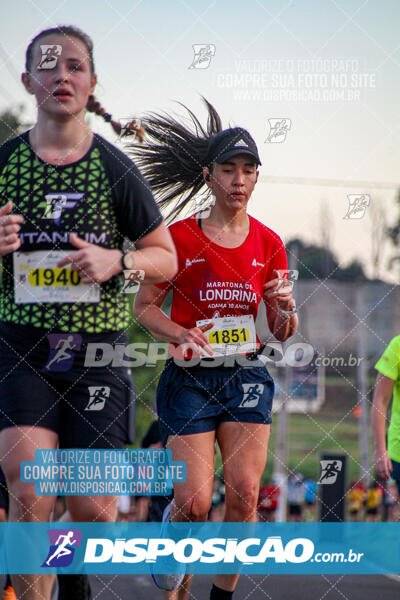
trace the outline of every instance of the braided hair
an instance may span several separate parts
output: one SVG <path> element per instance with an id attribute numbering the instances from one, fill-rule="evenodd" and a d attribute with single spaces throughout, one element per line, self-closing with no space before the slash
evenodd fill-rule
<path id="1" fill-rule="evenodd" d="M 109 122 L 115 132 L 122 137 L 132 135 L 136 135 L 140 142 L 143 142 L 144 130 L 142 126 L 134 119 L 132 120 L 123 127 L 119 121 L 112 119 L 112 115 L 105 110 L 92 94 L 91 96 L 90 94 L 86 108 L 88 111 L 102 117 L 107 122 Z"/>

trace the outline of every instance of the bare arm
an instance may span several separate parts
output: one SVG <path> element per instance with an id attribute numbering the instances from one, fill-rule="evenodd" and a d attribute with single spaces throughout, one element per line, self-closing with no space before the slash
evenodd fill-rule
<path id="1" fill-rule="evenodd" d="M 161 306 L 169 290 L 160 290 L 156 285 L 142 285 L 139 290 L 136 296 L 133 308 L 134 315 L 141 324 L 148 328 L 155 337 L 177 344 L 191 344 L 200 354 L 204 354 L 201 348 L 212 354 L 212 349 L 208 342 L 208 338 L 204 335 L 204 331 L 212 327 L 212 323 L 205 326 L 187 329 L 174 322 L 161 310 Z"/>
<path id="2" fill-rule="evenodd" d="M 165 225 L 161 225 L 136 243 L 137 250 L 128 252 L 133 264 L 129 270 L 144 271 L 144 281 L 152 283 L 162 282 L 173 278 L 177 270 L 177 259 L 175 247 L 170 234 Z M 56 266 L 61 267 L 71 264 L 70 269 L 78 272 L 83 283 L 103 282 L 122 272 L 121 253 L 120 249 L 108 249 L 88 242 L 78 236 L 74 233 L 70 233 L 70 243 L 78 249 L 58 262 Z"/>
<path id="3" fill-rule="evenodd" d="M 295 333 L 298 325 L 298 319 L 297 314 L 293 314 L 289 317 L 285 317 L 280 314 L 275 303 L 270 302 L 266 304 L 266 308 L 268 324 L 271 332 L 277 340 L 284 342 Z M 290 305 L 288 310 L 290 310 Z"/>
<path id="4" fill-rule="evenodd" d="M 176 251 L 170 234 L 165 224 L 159 226 L 136 243 L 137 250 L 130 253 L 134 260 L 133 270 L 143 270 L 145 274 L 144 282 L 153 283 L 157 283 L 172 279 L 176 274 L 178 267 Z"/>
<path id="5" fill-rule="evenodd" d="M 374 458 L 374 467 L 377 477 L 384 479 L 388 479 L 392 468 L 392 464 L 387 452 L 386 441 L 386 418 L 388 406 L 392 396 L 394 384 L 394 380 L 378 373 L 374 392 L 373 403 L 371 413 L 371 419 L 375 449 Z"/>
<path id="6" fill-rule="evenodd" d="M 282 342 L 286 341 L 290 337 L 295 333 L 298 325 L 298 318 L 296 313 L 286 316 L 282 315 L 278 309 L 278 304 L 285 311 L 290 311 L 294 306 L 294 301 L 292 295 L 292 290 L 290 285 L 282 287 L 279 277 L 275 278 L 264 285 L 264 300 L 266 307 L 266 311 L 268 323 L 270 330 L 276 339 Z M 278 274 L 275 269 L 273 273 Z"/>
<path id="7" fill-rule="evenodd" d="M 142 285 L 136 295 L 133 308 L 134 314 L 138 321 L 143 325 L 157 338 L 176 343 L 179 343 L 180 336 L 184 328 L 172 321 L 161 309 L 161 307 L 168 293 L 168 290 L 160 290 L 156 285 Z"/>
<path id="8" fill-rule="evenodd" d="M 144 522 L 147 520 L 150 502 L 150 497 L 146 496 L 147 497 L 140 497 L 136 499 L 135 508 L 136 509 L 135 514 L 135 520 L 137 521 Z"/>

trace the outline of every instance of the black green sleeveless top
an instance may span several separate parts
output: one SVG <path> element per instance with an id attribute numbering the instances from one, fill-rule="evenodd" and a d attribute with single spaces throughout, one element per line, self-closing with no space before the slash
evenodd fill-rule
<path id="1" fill-rule="evenodd" d="M 87 241 L 111 249 L 121 249 L 124 241 L 135 242 L 152 231 L 163 221 L 148 185 L 136 166 L 124 153 L 100 136 L 95 134 L 90 150 L 77 162 L 61 166 L 53 166 L 39 159 L 30 147 L 28 132 L 22 135 L 0 146 L 0 204 L 4 205 L 9 200 L 13 201 L 13 213 L 23 215 L 24 219 L 19 234 L 22 243 L 17 253 L 42 251 L 77 250 L 69 241 L 71 231 Z M 15 298 L 13 253 L 3 256 L 2 283 L 0 291 L 0 321 L 59 331 L 96 333 L 126 329 L 129 324 L 128 295 L 121 292 L 123 282 L 121 276 L 114 276 L 100 285 L 100 301 L 67 303 L 57 302 L 25 302 Z M 50 201 L 62 197 L 64 203 L 58 211 L 49 212 Z"/>

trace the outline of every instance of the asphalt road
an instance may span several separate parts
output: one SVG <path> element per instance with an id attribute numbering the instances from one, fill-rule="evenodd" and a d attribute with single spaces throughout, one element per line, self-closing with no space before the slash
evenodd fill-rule
<path id="1" fill-rule="evenodd" d="M 400 600 L 400 576 L 368 575 L 314 575 L 310 576 L 280 575 L 241 575 L 234 596 L 234 600 Z M 89 575 L 93 594 L 93 600 L 165 600 L 163 592 L 156 587 L 148 575 Z M 190 589 L 189 600 L 208 600 L 212 582 L 212 575 L 195 575 Z M 55 589 L 52 600 L 56 600 L 58 594 Z M 2 587 L 4 579 L 0 575 L 0 584 Z"/>
<path id="2" fill-rule="evenodd" d="M 396 576 L 370 575 L 326 575 L 300 576 L 290 575 L 286 576 L 278 575 L 241 575 L 234 596 L 234 600 L 400 600 L 400 577 Z M 135 575 L 129 576 L 91 575 L 90 579 L 92 587 L 94 600 L 163 600 L 163 593 L 155 587 L 150 578 L 144 575 Z M 195 575 L 190 590 L 189 600 L 208 600 L 212 582 L 212 576 L 204 575 Z"/>

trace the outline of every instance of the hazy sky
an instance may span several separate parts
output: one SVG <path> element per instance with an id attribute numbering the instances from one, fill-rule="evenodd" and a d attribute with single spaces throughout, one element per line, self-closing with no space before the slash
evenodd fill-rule
<path id="1" fill-rule="evenodd" d="M 30 39 L 43 28 L 61 24 L 76 24 L 92 36 L 95 47 L 95 60 L 99 83 L 97 94 L 103 105 L 116 117 L 126 117 L 152 110 L 183 112 L 174 100 L 185 103 L 201 116 L 206 116 L 199 96 L 204 95 L 216 106 L 226 124 L 241 125 L 249 129 L 258 144 L 262 162 L 261 179 L 251 200 L 250 213 L 278 232 L 285 241 L 296 235 L 310 242 L 321 242 L 321 209 L 326 213 L 331 247 L 344 265 L 354 258 L 360 259 L 371 275 L 371 216 L 380 206 L 385 209 L 389 223 L 395 219 L 397 212 L 395 203 L 396 185 L 400 186 L 400 130 L 398 116 L 400 101 L 400 43 L 398 33 L 400 3 L 395 0 L 294 0 L 263 0 L 202 2 L 147 0 L 49 1 L 18 0 L 1 5 L 0 110 L 18 103 L 25 103 L 27 120 L 35 118 L 34 100 L 24 92 L 17 76 L 23 69 L 25 48 Z M 344 219 L 348 206 L 347 194 L 369 194 L 370 202 L 362 219 Z M 281 142 L 269 142 L 270 128 L 269 119 L 279 119 L 288 131 Z M 207 45 L 210 58 L 192 67 L 195 44 Z M 393 283 L 397 279 L 385 269 L 392 248 L 388 242 L 383 257 L 381 275 Z M 91 118 L 92 127 L 115 142 L 115 137 L 99 118 Z M 330 183 L 325 185 L 287 184 L 287 178 L 306 178 L 311 183 Z M 277 183 L 268 183 L 267 177 L 279 178 Z"/>

